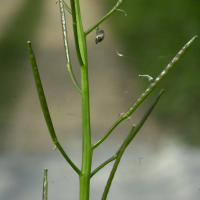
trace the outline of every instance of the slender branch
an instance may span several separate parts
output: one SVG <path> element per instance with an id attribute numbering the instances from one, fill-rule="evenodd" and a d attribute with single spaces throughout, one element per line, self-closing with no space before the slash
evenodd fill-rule
<path id="1" fill-rule="evenodd" d="M 122 147 L 121 145 L 120 147 L 114 155 L 100 165 L 92 172 L 90 177 L 94 176 L 98 171 L 111 162 L 116 159 Z M 134 125 L 133 125 L 134 127 L 136 126 Z"/>
<path id="2" fill-rule="evenodd" d="M 130 132 L 122 145 L 119 149 L 117 153 L 117 157 L 112 169 L 112 170 L 103 193 L 102 200 L 106 200 L 111 184 L 115 174 L 120 161 L 123 154 L 125 150 L 135 136 L 138 132 L 153 110 L 154 108 L 164 91 L 165 90 L 161 90 L 161 91 L 150 107 L 142 118 L 137 126 L 132 128 Z"/>
<path id="3" fill-rule="evenodd" d="M 92 178 L 98 171 L 111 162 L 117 158 L 117 153 L 115 154 L 110 158 L 104 162 L 94 170 L 91 172 L 90 178 Z"/>
<path id="4" fill-rule="evenodd" d="M 121 117 L 120 119 L 115 122 L 115 123 L 108 131 L 99 141 L 92 145 L 93 150 L 94 149 L 100 145 L 110 134 L 123 120 Z"/>
<path id="5" fill-rule="evenodd" d="M 108 131 L 99 141 L 92 145 L 93 150 L 94 149 L 102 143 L 110 134 L 117 126 L 119 124 L 124 120 L 130 116 L 136 109 L 146 98 L 155 88 L 160 82 L 169 72 L 178 61 L 183 55 L 186 51 L 191 45 L 197 37 L 198 36 L 194 36 L 187 44 L 183 46 L 183 47 L 176 55 L 172 60 L 165 68 L 157 77 L 148 87 L 141 95 L 137 100 L 125 114 L 118 120 L 114 123 L 114 124 Z"/>
<path id="6" fill-rule="evenodd" d="M 60 3 L 62 3 L 66 10 L 71 14 L 72 14 L 72 11 L 71 10 L 65 2 L 64 0 L 60 0 Z"/>
<path id="7" fill-rule="evenodd" d="M 121 148 L 118 155 L 117 156 L 117 157 L 112 170 L 108 180 L 105 188 L 104 191 L 102 198 L 102 200 L 106 200 L 107 196 L 108 193 L 113 179 L 119 163 L 124 152 L 127 146 L 133 131 L 135 127 L 133 126 L 131 129 L 131 130 L 128 135 Z"/>
<path id="8" fill-rule="evenodd" d="M 66 57 L 67 63 L 67 68 L 72 81 L 74 85 L 81 94 L 81 89 L 75 77 L 72 69 L 70 56 L 69 52 L 69 48 L 67 36 L 66 21 L 65 14 L 62 1 L 61 0 L 59 4 L 60 6 L 61 19 L 62 27 L 63 35 L 64 45 Z"/>
<path id="9" fill-rule="evenodd" d="M 71 6 L 72 15 L 73 25 L 74 39 L 75 41 L 76 51 L 79 62 L 79 63 L 82 67 L 84 63 L 83 60 L 83 59 L 81 55 L 81 52 L 79 44 L 78 34 L 77 25 L 78 27 L 77 22 L 77 16 L 76 12 L 77 14 L 76 10 L 75 3 L 74 1 L 76 0 L 70 0 Z"/>
<path id="10" fill-rule="evenodd" d="M 49 111 L 45 96 L 42 85 L 36 61 L 33 50 L 32 51 L 31 42 L 29 41 L 27 42 L 28 48 L 30 61 L 32 66 L 32 69 L 35 81 L 38 94 L 40 102 L 43 112 L 44 117 L 50 134 L 52 139 L 54 143 L 60 151 L 61 153 L 73 169 L 79 174 L 81 173 L 80 171 L 70 159 L 65 152 L 58 141 L 53 125 Z"/>
<path id="11" fill-rule="evenodd" d="M 132 134 L 128 143 L 129 146 L 130 143 L 136 135 L 144 123 L 145 122 L 152 111 L 160 98 L 164 91 L 163 89 L 162 89 L 152 104 L 143 117 L 135 128 Z"/>
<path id="12" fill-rule="evenodd" d="M 76 16 L 77 30 L 78 43 L 79 47 L 82 60 L 84 65 L 87 65 L 87 51 L 86 38 L 83 28 L 81 14 L 79 2 L 79 0 L 74 0 L 75 4 L 75 9 L 76 13 L 75 14 Z"/>
<path id="13" fill-rule="evenodd" d="M 43 188 L 43 196 L 42 200 L 47 200 L 48 198 L 48 173 L 47 175 L 48 169 L 44 169 L 44 173 Z"/>
<path id="14" fill-rule="evenodd" d="M 130 138 L 128 144 L 130 143 L 137 133 L 147 118 L 149 116 L 150 112 L 154 107 L 162 94 L 164 91 L 165 90 L 161 90 L 161 91 L 156 99 L 152 105 L 149 110 L 151 110 L 149 111 L 147 111 L 146 114 L 145 114 L 140 122 L 134 130 L 133 133 Z M 91 177 L 95 174 L 101 169 L 109 163 L 116 159 L 121 150 L 122 146 L 121 146 L 115 154 L 110 158 L 103 163 L 98 167 L 91 173 Z"/>
<path id="15" fill-rule="evenodd" d="M 85 35 L 87 35 L 91 32 L 97 27 L 98 27 L 98 25 L 102 23 L 104 21 L 118 9 L 124 1 L 125 0 L 118 0 L 117 4 L 114 6 L 112 10 L 108 13 L 100 20 L 94 25 L 89 29 L 86 31 L 85 30 Z"/>

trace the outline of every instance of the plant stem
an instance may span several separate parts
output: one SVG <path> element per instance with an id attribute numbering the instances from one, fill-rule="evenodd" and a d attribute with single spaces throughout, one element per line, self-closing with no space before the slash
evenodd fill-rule
<path id="1" fill-rule="evenodd" d="M 85 35 L 87 35 L 92 31 L 100 24 L 104 21 L 116 11 L 117 11 L 117 10 L 121 5 L 124 1 L 125 0 L 118 0 L 117 4 L 114 6 L 112 10 L 108 13 L 100 20 L 94 25 L 89 29 L 86 31 L 85 30 Z"/>
<path id="2" fill-rule="evenodd" d="M 135 128 L 135 126 L 133 126 L 130 132 L 122 145 L 117 152 L 117 156 L 116 160 L 114 164 L 108 180 L 105 188 L 104 191 L 102 198 L 102 200 L 106 200 L 111 184 L 115 174 L 120 161 L 123 154 L 125 150 L 132 140 L 136 135 L 153 110 L 154 108 L 164 91 L 165 90 L 161 90 L 161 91 L 157 97 L 153 102 L 138 124 Z"/>
<path id="3" fill-rule="evenodd" d="M 117 153 L 115 153 L 115 154 L 100 165 L 94 170 L 92 172 L 90 176 L 91 178 L 101 169 L 109 163 L 116 159 L 117 157 Z"/>
<path id="4" fill-rule="evenodd" d="M 77 18 L 77 17 L 75 5 L 75 0 L 70 0 L 71 6 L 72 15 L 73 25 L 74 38 L 76 50 L 77 55 L 79 62 L 82 67 L 83 63 L 83 59 L 81 55 L 79 43 L 78 32 L 78 26 L 79 28 L 80 29 L 82 27 L 82 23 L 81 22 L 81 26 L 80 28 L 80 21 L 78 25 Z M 79 11 L 80 13 L 80 9 L 79 7 Z"/>
<path id="5" fill-rule="evenodd" d="M 91 147 L 91 137 L 90 116 L 90 112 L 89 89 L 88 68 L 87 51 L 86 40 L 86 36 L 84 33 L 82 24 L 79 0 L 70 0 L 73 21 L 73 25 L 75 41 L 76 49 L 80 65 L 81 75 L 81 89 L 82 111 L 82 163 L 81 174 L 79 174 L 80 194 L 80 200 L 89 200 L 90 188 L 90 175 L 91 171 L 92 159 L 93 150 Z"/>
<path id="6" fill-rule="evenodd" d="M 44 173 L 43 188 L 43 196 L 42 200 L 47 200 L 48 198 L 48 177 L 47 179 L 48 175 L 48 169 L 44 169 Z"/>
<path id="7" fill-rule="evenodd" d="M 80 185 L 80 200 L 89 200 L 90 182 L 90 177 L 92 161 L 92 156 L 93 150 L 91 147 L 91 138 L 90 121 L 90 117 L 89 98 L 89 93 L 88 74 L 88 66 L 86 65 L 81 67 L 81 80 L 82 90 L 81 94 L 82 100 L 82 146 L 83 144 L 82 151 L 82 167 L 81 172 L 83 172 L 79 175 Z"/>
<path id="8" fill-rule="evenodd" d="M 72 11 L 71 10 L 65 2 L 64 0 L 60 0 L 60 3 L 62 3 L 66 10 L 71 14 L 72 14 Z"/>
<path id="9" fill-rule="evenodd" d="M 128 146 L 135 136 L 144 123 L 148 116 L 149 116 L 150 112 L 149 110 L 152 110 L 156 104 L 160 97 L 164 91 L 165 90 L 161 90 L 161 91 L 156 99 L 153 104 L 143 117 L 139 124 L 137 125 L 129 139 L 128 143 L 127 147 Z M 104 162 L 99 166 L 91 173 L 91 178 L 94 175 L 101 169 L 109 163 L 116 159 L 117 159 L 118 156 L 121 150 L 122 147 L 122 145 L 114 155 Z"/>
<path id="10" fill-rule="evenodd" d="M 110 187 L 116 171 L 119 163 L 124 152 L 128 144 L 130 138 L 135 127 L 136 126 L 133 126 L 126 139 L 120 149 L 119 154 L 118 154 L 112 170 L 110 175 L 106 186 L 102 197 L 102 200 L 106 200 Z"/>

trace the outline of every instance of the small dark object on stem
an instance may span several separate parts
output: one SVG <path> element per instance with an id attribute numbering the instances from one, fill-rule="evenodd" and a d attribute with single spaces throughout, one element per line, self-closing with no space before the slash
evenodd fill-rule
<path id="1" fill-rule="evenodd" d="M 105 35 L 104 31 L 99 29 L 99 27 L 96 27 L 96 37 L 95 41 L 96 45 L 97 43 L 102 41 L 104 39 Z"/>

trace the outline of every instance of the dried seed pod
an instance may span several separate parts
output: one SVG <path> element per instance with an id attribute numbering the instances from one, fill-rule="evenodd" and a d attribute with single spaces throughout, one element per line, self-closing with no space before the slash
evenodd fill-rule
<path id="1" fill-rule="evenodd" d="M 98 44 L 96 43 L 100 42 L 104 39 L 105 35 L 104 31 L 99 29 L 99 27 L 96 27 L 96 34 L 95 43 Z"/>

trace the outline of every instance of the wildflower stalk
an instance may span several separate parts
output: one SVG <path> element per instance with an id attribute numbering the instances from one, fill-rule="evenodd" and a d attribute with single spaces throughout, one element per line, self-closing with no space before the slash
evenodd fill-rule
<path id="1" fill-rule="evenodd" d="M 53 126 L 48 107 L 43 89 L 38 70 L 34 54 L 30 43 L 28 40 L 28 49 L 34 77 L 38 94 L 45 119 L 48 128 L 52 139 L 54 143 L 66 160 L 79 176 L 80 196 L 79 200 L 89 200 L 90 188 L 90 180 L 92 176 L 109 163 L 115 160 L 114 164 L 102 197 L 102 200 L 106 199 L 113 179 L 122 156 L 125 150 L 138 132 L 154 108 L 163 92 L 163 89 L 143 117 L 137 126 L 132 126 L 131 130 L 121 146 L 113 156 L 104 162 L 92 172 L 91 171 L 93 150 L 99 146 L 121 122 L 130 116 L 168 73 L 198 36 L 193 37 L 177 54 L 171 62 L 166 67 L 162 72 L 148 87 L 131 107 L 128 111 L 121 116 L 101 139 L 92 145 L 91 140 L 90 113 L 89 87 L 88 66 L 86 36 L 111 15 L 120 7 L 124 0 L 118 0 L 118 1 L 111 11 L 89 29 L 84 32 L 82 23 L 79 0 L 70 0 L 70 8 L 63 0 L 59 0 L 62 28 L 67 68 L 71 79 L 74 85 L 81 95 L 82 109 L 82 165 L 80 169 L 73 163 L 63 149 L 58 140 Z M 72 68 L 67 37 L 67 32 L 64 8 L 72 15 L 72 24 L 77 57 L 80 65 L 81 79 L 81 87 L 78 83 L 74 75 Z M 43 200 L 47 200 L 47 169 L 45 172 L 44 181 Z"/>
<path id="2" fill-rule="evenodd" d="M 79 174 L 80 194 L 80 200 L 87 200 L 89 199 L 90 187 L 90 177 L 92 161 L 92 156 L 93 150 L 91 147 L 91 137 L 90 116 L 90 112 L 89 89 L 88 68 L 87 51 L 86 40 L 86 36 L 84 33 L 81 18 L 80 8 L 79 1 L 77 0 L 70 0 L 71 6 L 73 25 L 74 34 L 76 49 L 77 54 L 80 66 L 81 74 L 81 89 L 82 111 L 82 162 L 81 173 Z"/>

